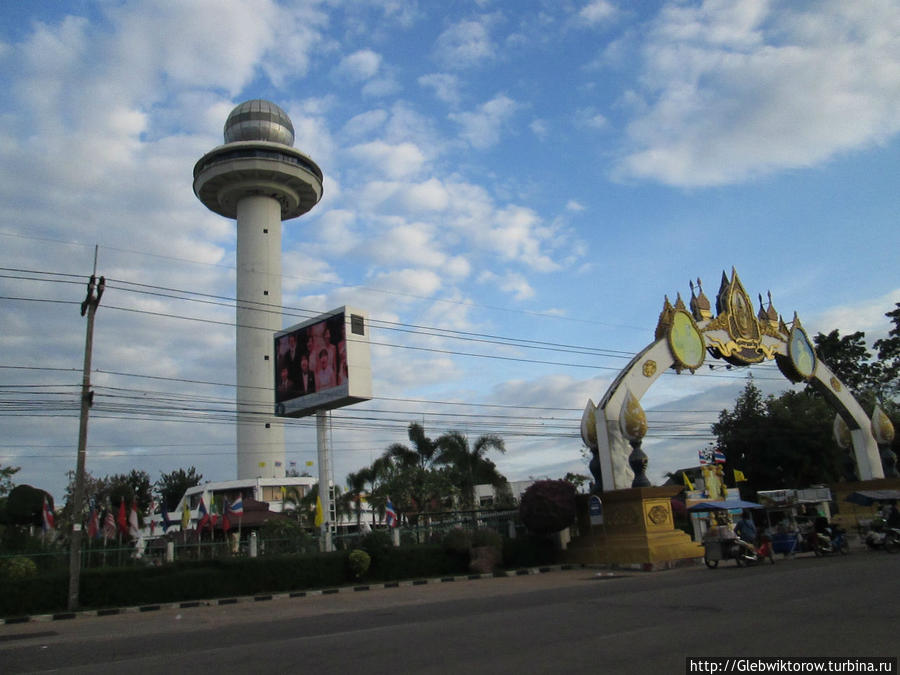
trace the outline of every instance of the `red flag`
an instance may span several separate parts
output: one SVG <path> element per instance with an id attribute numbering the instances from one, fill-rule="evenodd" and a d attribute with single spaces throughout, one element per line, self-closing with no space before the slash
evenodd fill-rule
<path id="1" fill-rule="evenodd" d="M 198 510 L 198 517 L 197 530 L 202 531 L 203 527 L 207 525 L 210 519 L 209 514 L 207 510 L 202 496 L 201 496 L 199 505 Z"/>
<path id="2" fill-rule="evenodd" d="M 44 533 L 55 528 L 55 520 L 53 512 L 50 508 L 46 495 L 45 495 L 43 500 L 42 519 L 42 526 Z"/>
<path id="3" fill-rule="evenodd" d="M 92 506 L 89 516 L 88 525 L 88 535 L 89 539 L 93 539 L 97 538 L 99 531 L 99 520 L 98 513 L 95 507 Z"/>
<path id="4" fill-rule="evenodd" d="M 128 533 L 128 524 L 125 505 L 124 498 L 122 498 L 119 509 L 117 521 L 118 526 L 119 530 L 122 534 L 127 535 Z"/>
<path id="5" fill-rule="evenodd" d="M 229 508 L 229 504 L 226 498 L 224 501 L 224 506 L 222 516 L 222 527 L 223 531 L 227 534 L 230 529 Z"/>

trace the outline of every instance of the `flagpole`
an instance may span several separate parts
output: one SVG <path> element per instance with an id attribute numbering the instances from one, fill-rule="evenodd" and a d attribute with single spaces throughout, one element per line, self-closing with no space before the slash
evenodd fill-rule
<path id="1" fill-rule="evenodd" d="M 319 469 L 318 494 L 321 501 L 323 517 L 320 529 L 324 551 L 328 552 L 332 550 L 331 534 L 329 521 L 331 510 L 329 485 L 330 469 L 330 461 L 327 440 L 327 412 L 319 410 L 316 414 L 317 446 Z"/>

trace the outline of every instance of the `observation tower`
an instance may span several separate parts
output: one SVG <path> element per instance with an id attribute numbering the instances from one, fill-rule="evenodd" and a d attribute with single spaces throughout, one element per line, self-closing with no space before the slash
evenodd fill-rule
<path id="1" fill-rule="evenodd" d="M 273 334 L 282 329 L 281 260 L 281 221 L 299 217 L 313 208 L 322 197 L 323 174 L 317 164 L 293 146 L 294 130 L 289 116 L 275 103 L 257 99 L 244 102 L 233 109 L 224 125 L 224 144 L 205 154 L 194 167 L 193 192 L 205 206 L 217 214 L 237 220 L 236 331 L 237 414 L 237 479 L 285 476 L 284 426 L 274 417 L 274 371 Z"/>

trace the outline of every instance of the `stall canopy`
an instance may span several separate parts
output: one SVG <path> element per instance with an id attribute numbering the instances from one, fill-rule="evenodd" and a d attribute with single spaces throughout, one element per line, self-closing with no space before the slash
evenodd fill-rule
<path id="1" fill-rule="evenodd" d="M 688 508 L 689 512 L 719 510 L 748 509 L 758 509 L 763 508 L 760 504 L 753 502 L 738 500 L 733 501 L 711 501 L 701 502 L 693 505 Z"/>
<path id="2" fill-rule="evenodd" d="M 846 501 L 864 506 L 870 506 L 877 502 L 886 502 L 900 500 L 900 490 L 888 490 L 879 490 L 857 491 L 852 493 L 846 497 Z"/>

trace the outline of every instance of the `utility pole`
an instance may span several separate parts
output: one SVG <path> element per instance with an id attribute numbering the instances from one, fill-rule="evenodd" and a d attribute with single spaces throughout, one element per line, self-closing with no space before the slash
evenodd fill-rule
<path id="1" fill-rule="evenodd" d="M 105 287 L 105 278 L 101 276 L 98 283 L 96 276 L 96 257 L 97 253 L 95 248 L 94 272 L 88 282 L 86 299 L 81 303 L 81 316 L 87 315 L 87 322 L 81 397 L 81 407 L 78 446 L 72 514 L 72 525 L 70 550 L 68 609 L 73 612 L 79 605 L 79 587 L 81 563 L 82 521 L 84 497 L 84 480 L 88 419 L 89 411 L 93 401 L 93 393 L 90 388 L 90 380 L 94 317 Z"/>

